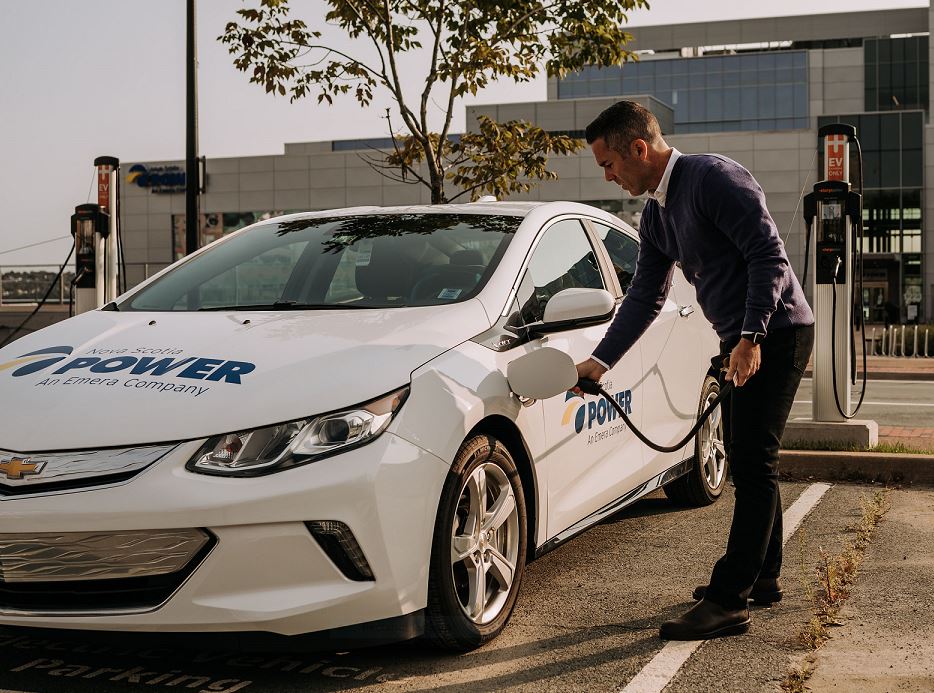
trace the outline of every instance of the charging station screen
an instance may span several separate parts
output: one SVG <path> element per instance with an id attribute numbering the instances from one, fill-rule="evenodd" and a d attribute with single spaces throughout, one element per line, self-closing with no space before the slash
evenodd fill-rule
<path id="1" fill-rule="evenodd" d="M 838 202 L 824 202 L 822 206 L 821 218 L 822 222 L 821 227 L 822 228 L 820 242 L 843 244 L 845 240 L 844 223 L 842 203 Z"/>

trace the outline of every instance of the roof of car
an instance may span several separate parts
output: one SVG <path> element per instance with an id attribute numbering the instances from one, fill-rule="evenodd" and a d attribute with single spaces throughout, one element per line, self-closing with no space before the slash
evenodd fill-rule
<path id="1" fill-rule="evenodd" d="M 365 206 L 342 208 L 291 214 L 276 218 L 275 220 L 291 220 L 309 218 L 324 218 L 328 217 L 385 214 L 468 214 L 520 216 L 524 217 L 537 208 L 552 206 L 568 212 L 588 213 L 603 217 L 607 213 L 595 207 L 574 202 L 552 202 L 484 201 L 459 204 L 390 206 Z"/>

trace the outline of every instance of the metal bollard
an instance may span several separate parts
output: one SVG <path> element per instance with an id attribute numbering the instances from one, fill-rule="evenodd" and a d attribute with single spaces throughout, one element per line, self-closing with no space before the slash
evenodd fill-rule
<path id="1" fill-rule="evenodd" d="M 871 336 L 871 342 L 870 340 L 871 348 L 871 355 L 877 355 L 876 340 L 876 329 L 872 327 Z"/>
<path id="2" fill-rule="evenodd" d="M 913 342 L 913 351 L 912 355 L 915 359 L 919 357 L 918 346 L 918 326 L 917 323 L 914 327 Z"/>
<path id="3" fill-rule="evenodd" d="M 905 350 L 905 325 L 901 326 L 900 350 L 900 356 L 904 357 L 906 355 Z"/>
<path id="4" fill-rule="evenodd" d="M 927 327 L 925 330 L 925 357 L 929 357 L 930 355 L 928 349 L 929 341 L 928 343 L 929 331 Z"/>

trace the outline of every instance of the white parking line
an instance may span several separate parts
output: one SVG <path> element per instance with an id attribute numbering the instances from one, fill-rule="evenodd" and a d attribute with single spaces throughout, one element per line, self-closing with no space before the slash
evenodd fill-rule
<path id="1" fill-rule="evenodd" d="M 622 693 L 661 693 L 674 678 L 680 669 L 687 661 L 706 641 L 669 641 L 637 675 L 622 689 Z M 787 542 L 806 516 L 809 514 L 832 485 L 822 483 L 815 483 L 808 487 L 783 514 L 783 545 Z"/>

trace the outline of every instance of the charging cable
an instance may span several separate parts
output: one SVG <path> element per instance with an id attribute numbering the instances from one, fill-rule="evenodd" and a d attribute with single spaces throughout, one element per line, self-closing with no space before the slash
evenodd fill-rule
<path id="1" fill-rule="evenodd" d="M 866 391 L 867 379 L 867 362 L 865 342 L 865 332 L 864 317 L 862 313 L 863 301 L 859 302 L 861 313 L 860 317 L 863 339 L 862 362 L 863 360 L 862 387 L 859 399 L 852 414 L 848 414 L 841 404 L 837 387 L 836 350 L 836 339 L 837 287 L 836 280 L 839 269 L 842 263 L 842 258 L 838 257 L 832 279 L 832 314 L 831 337 L 831 348 L 832 384 L 835 403 L 839 414 L 845 419 L 853 419 L 859 411 L 862 405 Z M 852 383 L 855 384 L 855 358 L 852 358 Z M 851 324 L 851 343 L 853 340 L 852 328 Z"/>
<path id="2" fill-rule="evenodd" d="M 680 450 L 693 438 L 720 403 L 722 399 L 732 391 L 733 383 L 729 382 L 724 383 L 718 395 L 702 413 L 694 426 L 686 436 L 678 442 L 672 445 L 666 446 L 656 443 L 647 438 L 631 421 L 620 404 L 595 381 L 581 377 L 577 383 L 577 387 L 582 391 L 588 394 L 603 396 L 622 418 L 638 439 L 651 448 L 660 452 L 674 452 Z"/>

